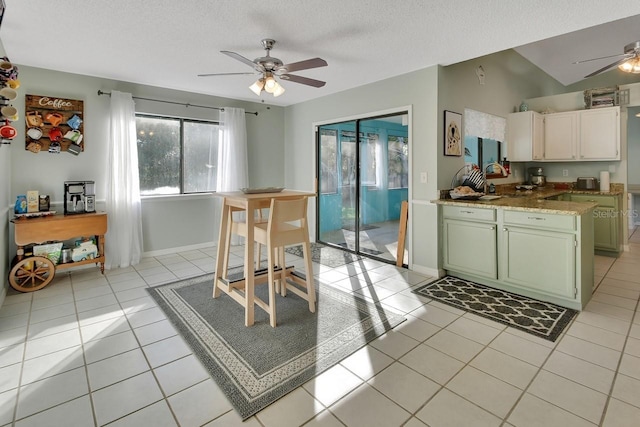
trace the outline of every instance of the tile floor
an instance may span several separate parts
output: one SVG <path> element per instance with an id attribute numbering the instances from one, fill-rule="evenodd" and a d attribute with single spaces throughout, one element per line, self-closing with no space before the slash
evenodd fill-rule
<path id="1" fill-rule="evenodd" d="M 640 426 L 640 233 L 632 235 L 631 250 L 616 258 L 596 257 L 597 289 L 588 307 L 572 323 L 555 344 L 412 294 L 409 290 L 429 278 L 370 260 L 333 269 L 315 264 L 315 274 L 321 282 L 374 299 L 406 314 L 407 321 L 243 423 L 221 392 L 146 292 L 146 287 L 212 271 L 214 248 L 148 258 L 134 268 L 109 271 L 103 276 L 95 269 L 58 274 L 50 286 L 32 294 L 9 293 L 0 311 L 0 426 L 242 426 L 433 426 Z M 241 248 L 235 248 L 234 262 L 240 265 Z"/>

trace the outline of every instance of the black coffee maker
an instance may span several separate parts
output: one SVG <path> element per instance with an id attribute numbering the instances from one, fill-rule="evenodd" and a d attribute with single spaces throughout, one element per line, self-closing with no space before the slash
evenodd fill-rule
<path id="1" fill-rule="evenodd" d="M 64 215 L 95 212 L 95 181 L 64 181 Z"/>

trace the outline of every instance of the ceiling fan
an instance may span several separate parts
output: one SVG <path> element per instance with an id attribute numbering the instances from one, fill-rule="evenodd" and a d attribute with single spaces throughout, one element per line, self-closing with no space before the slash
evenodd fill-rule
<path id="1" fill-rule="evenodd" d="M 623 71 L 637 74 L 640 73 L 640 41 L 635 41 L 635 42 L 628 44 L 624 47 L 624 54 L 613 55 L 573 62 L 576 64 L 597 60 L 616 57 L 620 57 L 622 58 L 585 76 L 587 78 L 597 75 L 614 67 L 617 66 Z"/>
<path id="2" fill-rule="evenodd" d="M 276 76 L 284 80 L 288 80 L 297 83 L 319 88 L 324 86 L 326 82 L 296 75 L 288 74 L 292 72 L 321 67 L 328 65 L 326 61 L 320 58 L 314 58 L 289 64 L 285 64 L 280 59 L 270 56 L 270 51 L 277 42 L 272 39 L 263 39 L 261 42 L 266 52 L 265 56 L 256 58 L 253 61 L 237 53 L 229 51 L 220 51 L 224 54 L 250 66 L 262 76 L 249 88 L 259 96 L 263 90 L 276 96 L 281 95 L 285 91 L 275 78 Z M 255 72 L 240 72 L 236 73 L 221 73 L 199 74 L 200 77 L 227 75 L 236 75 L 255 74 Z"/>

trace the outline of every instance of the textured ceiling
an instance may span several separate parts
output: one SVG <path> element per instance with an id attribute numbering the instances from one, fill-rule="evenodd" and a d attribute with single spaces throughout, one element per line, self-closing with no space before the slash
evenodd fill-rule
<path id="1" fill-rule="evenodd" d="M 328 67 L 294 73 L 328 82 L 325 87 L 317 89 L 285 81 L 286 93 L 277 99 L 263 93 L 266 104 L 290 105 L 438 64 L 447 65 L 634 15 L 640 14 L 639 1 L 564 0 L 499 1 L 495 0 L 348 0 L 261 1 L 245 0 L 113 0 L 106 2 L 91 0 L 6 0 L 6 10 L 0 33 L 0 38 L 10 59 L 18 64 L 250 101 L 260 100 L 247 87 L 257 78 L 251 75 L 237 76 L 197 77 L 201 73 L 223 73 L 252 71 L 249 67 L 222 54 L 221 50 L 233 51 L 251 59 L 264 55 L 260 42 L 265 37 L 278 41 L 271 54 L 288 64 L 318 56 L 328 61 Z M 633 40 L 615 41 L 614 53 Z M 591 56 L 588 42 L 580 57 Z"/>

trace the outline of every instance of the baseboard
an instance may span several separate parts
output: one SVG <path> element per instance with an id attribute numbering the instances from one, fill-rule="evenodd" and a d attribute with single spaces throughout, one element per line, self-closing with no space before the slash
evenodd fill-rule
<path id="1" fill-rule="evenodd" d="M 175 247 L 169 248 L 153 251 L 144 252 L 141 257 L 152 257 L 156 256 L 172 254 L 180 252 L 184 252 L 192 250 L 197 250 L 201 249 L 215 247 L 217 242 L 206 242 L 198 244 L 179 247 Z"/>
<path id="2" fill-rule="evenodd" d="M 439 278 L 444 276 L 445 274 L 444 270 L 440 269 L 435 269 L 430 267 L 422 266 L 414 264 L 411 268 L 412 271 L 429 276 Z"/>

